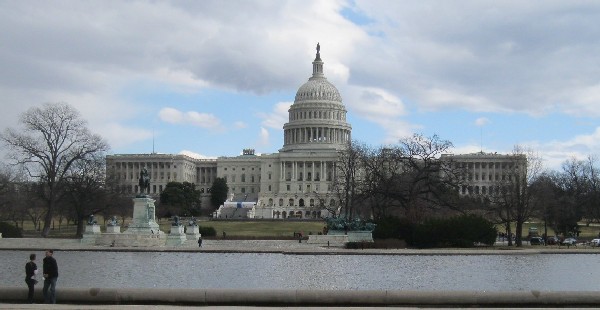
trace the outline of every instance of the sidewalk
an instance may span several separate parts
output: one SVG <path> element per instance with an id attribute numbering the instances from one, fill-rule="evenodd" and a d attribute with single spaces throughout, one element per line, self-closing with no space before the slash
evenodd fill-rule
<path id="1" fill-rule="evenodd" d="M 133 252 L 149 251 L 156 252 L 194 252 L 198 251 L 211 252 L 275 253 L 298 254 L 333 254 L 337 255 L 350 254 L 411 255 L 437 255 L 441 254 L 454 255 L 512 255 L 516 253 L 521 254 L 581 254 L 600 253 L 600 247 L 564 246 L 540 246 L 519 248 L 515 247 L 502 247 L 502 243 L 494 247 L 485 247 L 458 249 L 345 249 L 341 247 L 328 247 L 317 244 L 309 244 L 304 241 L 300 243 L 296 240 L 239 240 L 205 239 L 202 248 L 198 247 L 195 240 L 187 240 L 182 246 L 138 247 L 120 247 L 98 246 L 82 244 L 79 239 L 33 238 L 0 238 L 0 250 L 31 250 L 42 251 L 49 248 L 56 250 L 71 251 L 100 251 Z"/>

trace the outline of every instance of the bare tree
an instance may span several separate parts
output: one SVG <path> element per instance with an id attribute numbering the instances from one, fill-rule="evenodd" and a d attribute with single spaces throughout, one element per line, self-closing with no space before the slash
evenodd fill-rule
<path id="1" fill-rule="evenodd" d="M 79 112 L 66 103 L 49 103 L 39 107 L 33 107 L 21 115 L 20 120 L 21 128 L 17 129 L 7 128 L 0 138 L 9 149 L 12 159 L 18 164 L 23 165 L 31 177 L 38 179 L 45 185 L 44 199 L 46 206 L 46 212 L 44 220 L 44 225 L 41 235 L 46 238 L 49 233 L 57 202 L 61 196 L 61 187 L 69 170 L 74 163 L 96 153 L 106 151 L 108 147 L 107 143 L 98 135 L 90 133 L 87 127 L 86 121 L 81 118 Z"/>
<path id="2" fill-rule="evenodd" d="M 77 223 L 77 227 L 76 236 L 81 237 L 83 233 L 85 220 L 90 214 L 95 214 L 104 210 L 108 206 L 105 202 L 106 194 L 105 181 L 106 163 L 102 152 L 97 152 L 73 163 L 70 168 L 65 178 L 64 187 L 65 194 L 64 199 L 65 203 L 72 207 Z"/>
<path id="3" fill-rule="evenodd" d="M 386 205 L 402 211 L 402 215 L 415 223 L 421 221 L 429 212 L 437 207 L 448 206 L 451 201 L 447 199 L 451 193 L 457 193 L 456 185 L 452 185 L 458 178 L 448 176 L 456 173 L 449 171 L 454 168 L 439 160 L 440 155 L 447 152 L 453 146 L 450 141 L 440 139 L 437 135 L 430 137 L 417 134 L 400 140 L 397 146 L 382 148 L 374 153 L 369 160 L 365 161 L 368 188 L 371 197 L 376 197 L 382 205 Z"/>
<path id="4" fill-rule="evenodd" d="M 511 155 L 513 160 L 508 166 L 505 177 L 498 181 L 495 186 L 496 190 L 491 194 L 492 205 L 499 220 L 505 225 L 507 233 L 511 235 L 511 222 L 515 222 L 515 240 L 516 246 L 522 246 L 522 232 L 523 224 L 536 214 L 535 204 L 532 201 L 531 185 L 542 173 L 542 158 L 532 150 L 518 145 L 515 146 Z M 513 243 L 509 237 L 509 246 Z"/>
<path id="5" fill-rule="evenodd" d="M 357 141 L 352 141 L 347 144 L 345 149 L 340 152 L 335 171 L 336 175 L 334 181 L 334 189 L 337 193 L 340 203 L 341 201 L 342 211 L 346 219 L 353 219 L 355 216 L 356 208 L 360 205 L 363 198 L 362 191 L 361 163 L 366 153 L 367 147 Z"/>

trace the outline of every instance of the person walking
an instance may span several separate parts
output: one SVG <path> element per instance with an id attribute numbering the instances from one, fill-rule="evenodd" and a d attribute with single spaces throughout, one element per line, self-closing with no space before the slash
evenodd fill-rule
<path id="1" fill-rule="evenodd" d="M 201 235 L 198 240 L 198 243 L 199 247 L 202 247 L 202 243 L 203 241 Z"/>
<path id="2" fill-rule="evenodd" d="M 31 260 L 27 263 L 26 264 L 25 268 L 26 276 L 25 281 L 28 287 L 28 303 L 34 303 L 34 285 L 38 282 L 35 278 L 36 275 L 38 271 L 37 266 L 35 263 L 36 258 L 36 254 L 30 254 L 29 259 Z"/>
<path id="3" fill-rule="evenodd" d="M 56 298 L 55 294 L 56 284 L 58 276 L 58 268 L 57 263 L 53 255 L 53 250 L 50 249 L 45 251 L 45 257 L 43 260 L 43 266 L 44 284 L 43 288 L 44 302 L 54 304 L 56 303 Z"/>

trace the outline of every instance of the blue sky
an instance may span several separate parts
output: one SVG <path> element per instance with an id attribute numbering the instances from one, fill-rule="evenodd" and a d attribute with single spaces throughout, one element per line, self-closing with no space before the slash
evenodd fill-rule
<path id="1" fill-rule="evenodd" d="M 320 42 L 325 75 L 341 92 L 355 139 L 373 145 L 392 144 L 413 133 L 435 134 L 454 143 L 453 153 L 467 153 L 479 151 L 509 153 L 517 143 L 540 154 L 547 168 L 557 170 L 566 159 L 600 155 L 600 53 L 600 3 L 585 1 L 298 1 L 239 1 L 4 1 L 0 9 L 0 67 L 1 125 L 15 128 L 20 113 L 45 102 L 67 102 L 79 110 L 93 131 L 108 139 L 112 153 L 183 153 L 198 157 L 236 156 L 245 148 L 255 148 L 258 153 L 276 153 L 282 145 L 282 127 L 297 90 L 311 75 L 316 43 Z"/>

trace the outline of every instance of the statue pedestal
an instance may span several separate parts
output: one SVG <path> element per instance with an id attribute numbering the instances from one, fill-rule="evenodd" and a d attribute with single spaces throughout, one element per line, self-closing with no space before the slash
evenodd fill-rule
<path id="1" fill-rule="evenodd" d="M 127 234 L 158 235 L 165 234 L 159 230 L 159 226 L 155 219 L 155 209 L 154 200 L 148 197 L 137 197 L 133 199 L 134 204 L 133 219 L 127 230 L 122 233 Z"/>
<path id="2" fill-rule="evenodd" d="M 132 221 L 124 232 L 120 233 L 120 226 L 107 226 L 107 233 L 99 235 L 96 239 L 96 245 L 123 247 L 147 247 L 164 246 L 165 242 L 165 236 L 164 232 L 160 231 L 158 223 L 155 220 L 155 209 L 154 200 L 149 197 L 137 197 L 133 199 L 134 204 Z"/>
<path id="3" fill-rule="evenodd" d="M 89 224 L 85 226 L 87 227 L 86 228 L 84 234 L 99 234 L 101 233 L 100 226 L 96 224 Z"/>
<path id="4" fill-rule="evenodd" d="M 186 226 L 186 234 L 187 240 L 193 240 L 197 241 L 200 236 L 199 229 L 199 227 L 194 225 L 190 225 Z"/>
<path id="5" fill-rule="evenodd" d="M 100 226 L 96 224 L 89 224 L 85 226 L 87 227 L 86 228 L 80 241 L 83 244 L 91 245 L 95 245 L 97 237 L 101 235 L 101 233 Z"/>
<path id="6" fill-rule="evenodd" d="M 171 226 L 171 231 L 169 235 L 167 236 L 166 245 L 169 246 L 179 246 L 183 245 L 186 240 L 187 240 L 186 235 L 184 232 L 184 227 L 182 226 Z"/>
<path id="7" fill-rule="evenodd" d="M 106 231 L 106 233 L 113 233 L 117 234 L 121 233 L 121 227 L 119 225 L 115 225 L 113 226 L 107 226 Z"/>
<path id="8" fill-rule="evenodd" d="M 342 247 L 349 241 L 348 235 L 333 235 L 330 234 L 326 235 L 309 235 L 308 238 L 307 243 L 310 244 L 318 244 L 323 246 L 327 246 Z"/>

